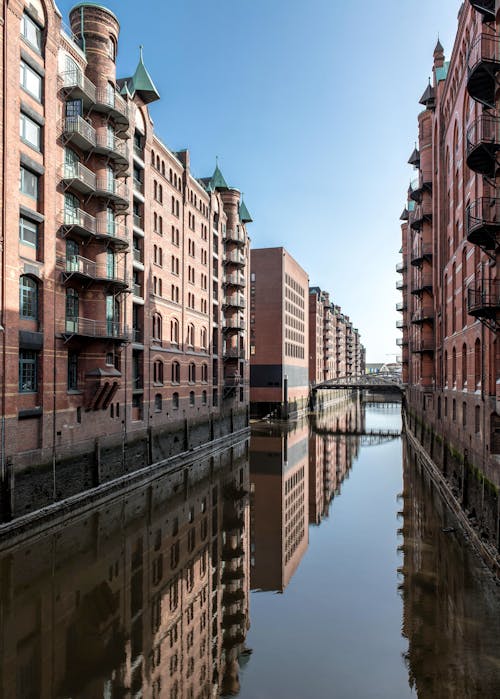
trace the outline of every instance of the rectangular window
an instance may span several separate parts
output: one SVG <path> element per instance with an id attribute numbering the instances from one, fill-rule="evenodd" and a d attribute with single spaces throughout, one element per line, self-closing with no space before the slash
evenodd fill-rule
<path id="1" fill-rule="evenodd" d="M 38 176 L 34 173 L 22 166 L 20 168 L 20 191 L 24 194 L 36 200 L 38 199 Z"/>
<path id="2" fill-rule="evenodd" d="M 19 222 L 19 238 L 21 242 L 32 247 L 37 247 L 38 241 L 38 225 L 26 218 L 20 217 Z"/>
<path id="3" fill-rule="evenodd" d="M 21 34 L 26 41 L 30 43 L 38 52 L 41 52 L 42 46 L 42 30 L 27 14 L 23 14 L 21 22 Z"/>
<path id="4" fill-rule="evenodd" d="M 25 114 L 21 112 L 20 117 L 20 135 L 21 139 L 36 149 L 40 151 L 41 137 L 41 127 L 34 121 Z"/>
<path id="5" fill-rule="evenodd" d="M 23 60 L 20 63 L 20 86 L 37 100 L 41 102 L 42 96 L 42 77 L 27 64 Z"/>
<path id="6" fill-rule="evenodd" d="M 37 352 L 25 350 L 19 350 L 19 392 L 37 392 Z"/>
<path id="7" fill-rule="evenodd" d="M 78 354 L 71 350 L 68 354 L 68 365 L 67 384 L 68 390 L 78 390 Z"/>

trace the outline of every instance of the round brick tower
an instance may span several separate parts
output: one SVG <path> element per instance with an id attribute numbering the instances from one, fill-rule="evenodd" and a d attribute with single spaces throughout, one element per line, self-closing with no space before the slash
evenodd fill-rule
<path id="1" fill-rule="evenodd" d="M 116 83 L 116 68 L 115 64 L 119 33 L 119 23 L 114 13 L 105 7 L 95 3 L 84 3 L 78 4 L 71 9 L 70 14 L 71 29 L 77 38 L 82 41 L 84 50 L 88 60 L 87 75 L 98 88 L 106 87 L 108 83 Z"/>

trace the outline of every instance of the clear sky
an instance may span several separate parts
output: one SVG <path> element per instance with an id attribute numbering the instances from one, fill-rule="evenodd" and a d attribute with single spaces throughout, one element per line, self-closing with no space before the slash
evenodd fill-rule
<path id="1" fill-rule="evenodd" d="M 449 58 L 456 29 L 460 0 L 356 0 L 212 0 L 108 0 L 104 4 L 116 13 L 121 23 L 117 77 L 132 75 L 137 64 L 139 44 L 144 45 L 144 61 L 162 97 L 150 107 L 156 131 L 171 149 L 190 148 L 192 173 L 198 177 L 211 175 L 216 155 L 227 182 L 243 191 L 254 222 L 249 229 L 253 247 L 285 246 L 309 274 L 311 284 L 327 289 L 360 331 L 369 362 L 393 361 L 396 351 L 396 302 L 402 298 L 395 288 L 401 241 L 399 216 L 404 206 L 411 169 L 406 163 L 413 148 L 417 130 L 418 101 L 426 87 L 438 34 Z M 65 22 L 74 1 L 58 0 Z"/>

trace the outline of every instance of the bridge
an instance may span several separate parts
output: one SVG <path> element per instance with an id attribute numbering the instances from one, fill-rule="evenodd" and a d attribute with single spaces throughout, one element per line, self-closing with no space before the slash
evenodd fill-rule
<path id="1" fill-rule="evenodd" d="M 340 437 L 344 436 L 351 437 L 358 437 L 360 440 L 360 446 L 373 446 L 392 441 L 401 437 L 401 430 L 392 429 L 344 430 L 337 430 L 313 426 L 313 433 L 322 436 L 327 436 Z"/>
<path id="2" fill-rule="evenodd" d="M 382 392 L 403 392 L 404 388 L 400 375 L 392 373 L 375 373 L 355 376 L 344 376 L 335 378 L 315 385 L 311 389 L 313 393 L 325 389 L 336 389 L 336 390 L 349 388 L 363 390 L 370 390 Z"/>

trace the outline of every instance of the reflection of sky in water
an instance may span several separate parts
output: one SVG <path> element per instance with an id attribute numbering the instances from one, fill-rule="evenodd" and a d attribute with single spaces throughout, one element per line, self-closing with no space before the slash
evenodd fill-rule
<path id="1" fill-rule="evenodd" d="M 366 430 L 383 428 L 388 429 L 401 429 L 401 403 L 395 403 L 393 404 L 368 404 L 365 409 Z"/>

